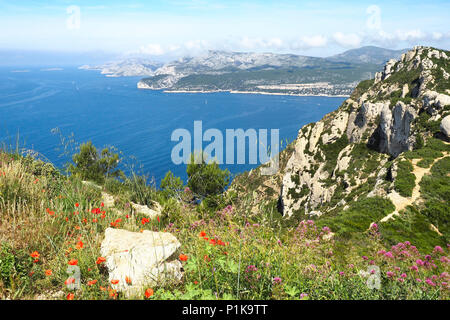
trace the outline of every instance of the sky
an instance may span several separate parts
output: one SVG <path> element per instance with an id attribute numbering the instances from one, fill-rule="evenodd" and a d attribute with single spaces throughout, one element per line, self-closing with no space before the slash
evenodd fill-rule
<path id="1" fill-rule="evenodd" d="M 444 49 L 450 49 L 450 1 L 362 1 L 294 1 L 280 0 L 272 1 L 240 0 L 146 0 L 119 1 L 115 0 L 60 0 L 48 1 L 32 0 L 8 1 L 0 0 L 0 50 L 19 50 L 67 52 L 103 52 L 125 56 L 144 55 L 160 60 L 187 55 L 194 55 L 207 50 L 217 50 L 292 53 L 313 56 L 327 56 L 366 45 L 373 45 L 394 49 L 408 48 L 418 44 L 429 45 Z"/>

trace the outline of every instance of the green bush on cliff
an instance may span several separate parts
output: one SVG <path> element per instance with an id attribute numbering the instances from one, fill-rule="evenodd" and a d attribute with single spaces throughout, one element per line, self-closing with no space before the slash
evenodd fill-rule
<path id="1" fill-rule="evenodd" d="M 192 192 L 202 199 L 211 196 L 217 195 L 223 192 L 230 181 L 230 173 L 228 169 L 223 170 L 219 168 L 219 165 L 214 161 L 206 162 L 206 156 L 202 153 L 191 155 L 190 162 L 187 166 L 188 186 Z"/>
<path id="2" fill-rule="evenodd" d="M 178 177 L 174 176 L 172 172 L 169 170 L 161 181 L 160 186 L 164 195 L 168 198 L 178 198 L 180 194 L 183 190 L 183 184 L 182 180 Z"/>
<path id="3" fill-rule="evenodd" d="M 408 161 L 399 161 L 398 166 L 397 175 L 394 182 L 394 189 L 401 195 L 405 197 L 411 197 L 415 184 L 415 176 L 412 172 L 413 168 L 412 164 Z"/>
<path id="4" fill-rule="evenodd" d="M 109 148 L 105 148 L 99 153 L 90 140 L 89 142 L 81 144 L 79 153 L 73 155 L 72 159 L 73 163 L 68 165 L 68 170 L 71 174 L 84 180 L 91 180 L 99 183 L 103 183 L 106 177 L 118 177 L 122 175 L 121 171 L 117 169 L 119 161 L 119 154 L 112 151 Z"/>

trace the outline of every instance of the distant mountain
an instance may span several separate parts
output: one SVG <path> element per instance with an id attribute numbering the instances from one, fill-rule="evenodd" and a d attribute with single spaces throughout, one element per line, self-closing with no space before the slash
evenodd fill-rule
<path id="1" fill-rule="evenodd" d="M 374 47 L 364 47 L 359 49 L 351 50 L 335 56 L 323 58 L 286 54 L 239 52 L 232 52 L 212 50 L 202 55 L 194 57 L 185 57 L 162 65 L 157 63 L 136 58 L 115 62 L 93 67 L 85 66 L 81 68 L 99 70 L 108 76 L 147 76 L 138 83 L 138 88 L 143 89 L 198 92 L 221 91 L 255 92 L 273 94 L 324 95 L 349 95 L 359 81 L 372 78 L 376 72 L 381 71 L 384 62 L 392 58 L 398 58 L 403 51 L 390 50 Z"/>
<path id="2" fill-rule="evenodd" d="M 312 57 L 288 54 L 231 52 L 219 51 L 209 51 L 206 55 L 195 57 L 186 57 L 166 64 L 156 70 L 152 76 L 142 79 L 138 84 L 138 88 L 155 90 L 201 92 L 216 91 L 224 91 L 253 92 L 273 94 L 323 95 L 349 95 L 359 81 L 373 77 L 374 73 L 381 70 L 381 65 L 366 63 L 354 63 L 333 61 L 325 58 Z"/>
<path id="3" fill-rule="evenodd" d="M 374 46 L 367 46 L 356 49 L 352 49 L 336 55 L 327 58 L 328 60 L 333 61 L 339 62 L 360 63 L 367 63 L 383 65 L 390 59 L 397 59 L 404 53 L 408 51 L 408 49 L 394 50 L 387 49 Z"/>
<path id="4" fill-rule="evenodd" d="M 131 76 L 149 76 L 154 75 L 154 72 L 164 64 L 145 59 L 132 58 L 115 62 L 111 62 L 104 64 L 96 66 L 92 66 L 86 65 L 79 67 L 79 69 L 92 70 L 100 70 L 102 74 L 110 77 Z"/>

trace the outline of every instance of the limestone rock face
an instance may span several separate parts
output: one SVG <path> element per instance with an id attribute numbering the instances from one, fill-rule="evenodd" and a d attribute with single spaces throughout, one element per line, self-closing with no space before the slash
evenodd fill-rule
<path id="1" fill-rule="evenodd" d="M 449 95 L 441 94 L 437 92 L 429 90 L 428 90 L 424 93 L 423 97 L 423 101 L 424 105 L 427 109 L 427 112 L 432 115 L 434 115 L 438 113 L 444 106 L 450 105 L 450 97 Z"/>
<path id="2" fill-rule="evenodd" d="M 402 102 L 400 100 L 392 110 L 385 105 L 381 112 L 380 124 L 369 142 L 373 146 L 380 152 L 387 153 L 395 157 L 399 155 L 401 152 L 412 149 L 415 139 L 410 134 L 412 122 L 417 115 L 416 111 L 413 107 L 407 106 Z"/>
<path id="3" fill-rule="evenodd" d="M 105 231 L 105 237 L 101 245 L 101 255 L 106 258 L 106 263 L 109 273 L 109 280 L 119 280 L 118 284 L 111 286 L 115 289 L 123 293 L 128 297 L 141 294 L 145 290 L 146 286 L 154 286 L 166 281 L 180 281 L 182 277 L 182 265 L 177 259 L 169 259 L 181 245 L 174 235 L 169 233 L 159 232 L 154 232 L 146 230 L 142 232 L 133 232 L 121 229 L 107 228 Z M 127 284 L 126 277 L 131 278 L 131 284 Z"/>
<path id="4" fill-rule="evenodd" d="M 296 211 L 303 210 L 313 209 L 322 203 L 330 200 L 337 185 L 326 187 L 322 181 L 327 179 L 331 174 L 324 169 L 324 164 L 313 156 L 318 152 L 318 144 L 326 144 L 333 143 L 345 133 L 349 116 L 347 112 L 342 111 L 336 113 L 332 119 L 327 123 L 328 131 L 323 133 L 325 121 L 320 121 L 311 126 L 307 126 L 305 130 L 300 130 L 295 145 L 295 150 L 288 162 L 286 166 L 286 172 L 282 179 L 281 202 L 283 209 L 283 214 L 287 216 L 292 216 Z M 341 166 L 345 165 L 345 159 L 341 162 Z M 308 198 L 307 202 L 303 201 Z"/>
<path id="5" fill-rule="evenodd" d="M 385 66 L 383 72 L 377 72 L 375 76 L 375 83 L 377 83 L 386 79 L 390 77 L 390 76 L 394 70 L 394 67 L 397 62 L 398 61 L 394 59 L 390 59 Z"/>
<path id="6" fill-rule="evenodd" d="M 359 110 L 355 115 L 355 113 L 349 117 L 348 125 L 346 131 L 349 138 L 350 142 L 359 142 L 368 128 L 373 126 L 380 115 L 382 110 L 389 108 L 389 100 L 384 102 L 371 103 L 369 102 L 363 102 Z"/>
<path id="7" fill-rule="evenodd" d="M 450 138 L 450 115 L 448 115 L 442 119 L 440 126 L 441 132 L 446 135 L 447 138 Z"/>

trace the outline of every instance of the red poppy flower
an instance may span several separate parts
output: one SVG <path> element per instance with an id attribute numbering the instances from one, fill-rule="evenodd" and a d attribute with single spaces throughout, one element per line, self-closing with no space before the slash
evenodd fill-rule
<path id="1" fill-rule="evenodd" d="M 131 279 L 127 276 L 126 275 L 125 280 L 127 284 L 131 284 L 132 283 Z"/>
<path id="2" fill-rule="evenodd" d="M 35 251 L 31 253 L 30 256 L 37 259 L 38 257 L 39 259 L 40 255 L 37 251 Z"/>
<path id="3" fill-rule="evenodd" d="M 206 232 L 202 231 L 201 231 L 199 235 L 199 237 L 203 237 L 202 238 L 206 236 Z"/>
<path id="4" fill-rule="evenodd" d="M 98 257 L 96 261 L 96 265 L 97 263 L 98 265 L 106 261 L 106 258 L 102 257 Z"/>
<path id="5" fill-rule="evenodd" d="M 71 265 L 75 266 L 76 265 L 78 264 L 78 260 L 76 259 L 72 259 L 70 260 L 69 260 L 68 264 Z"/>
<path id="6" fill-rule="evenodd" d="M 75 203 L 75 206 L 78 207 L 79 207 L 79 203 Z"/>
<path id="7" fill-rule="evenodd" d="M 48 269 L 49 270 L 45 270 L 45 275 L 48 276 L 52 275 L 52 270 Z"/>
<path id="8" fill-rule="evenodd" d="M 78 241 L 76 245 L 76 249 L 81 250 L 82 249 L 84 245 L 82 241 Z"/>
<path id="9" fill-rule="evenodd" d="M 91 286 L 97 283 L 99 281 L 95 279 L 96 280 L 91 280 L 86 283 L 88 284 L 86 285 Z"/>
<path id="10" fill-rule="evenodd" d="M 182 261 L 187 261 L 188 260 L 188 256 L 183 254 L 180 254 L 179 256 L 179 260 Z"/>
<path id="11" fill-rule="evenodd" d="M 111 279 L 111 284 L 115 285 L 119 283 L 119 280 L 115 279 L 113 279 L 112 281 Z"/>
<path id="12" fill-rule="evenodd" d="M 147 298 L 151 298 L 149 297 L 153 296 L 154 292 L 153 289 L 149 288 L 147 289 L 146 289 L 145 293 L 145 297 Z"/>
<path id="13" fill-rule="evenodd" d="M 73 300 L 74 298 L 74 294 L 73 293 L 69 293 L 67 296 L 67 300 Z"/>
<path id="14" fill-rule="evenodd" d="M 117 293 L 117 291 L 112 289 L 110 289 L 109 292 L 109 296 L 114 298 L 115 299 L 116 299 Z"/>

